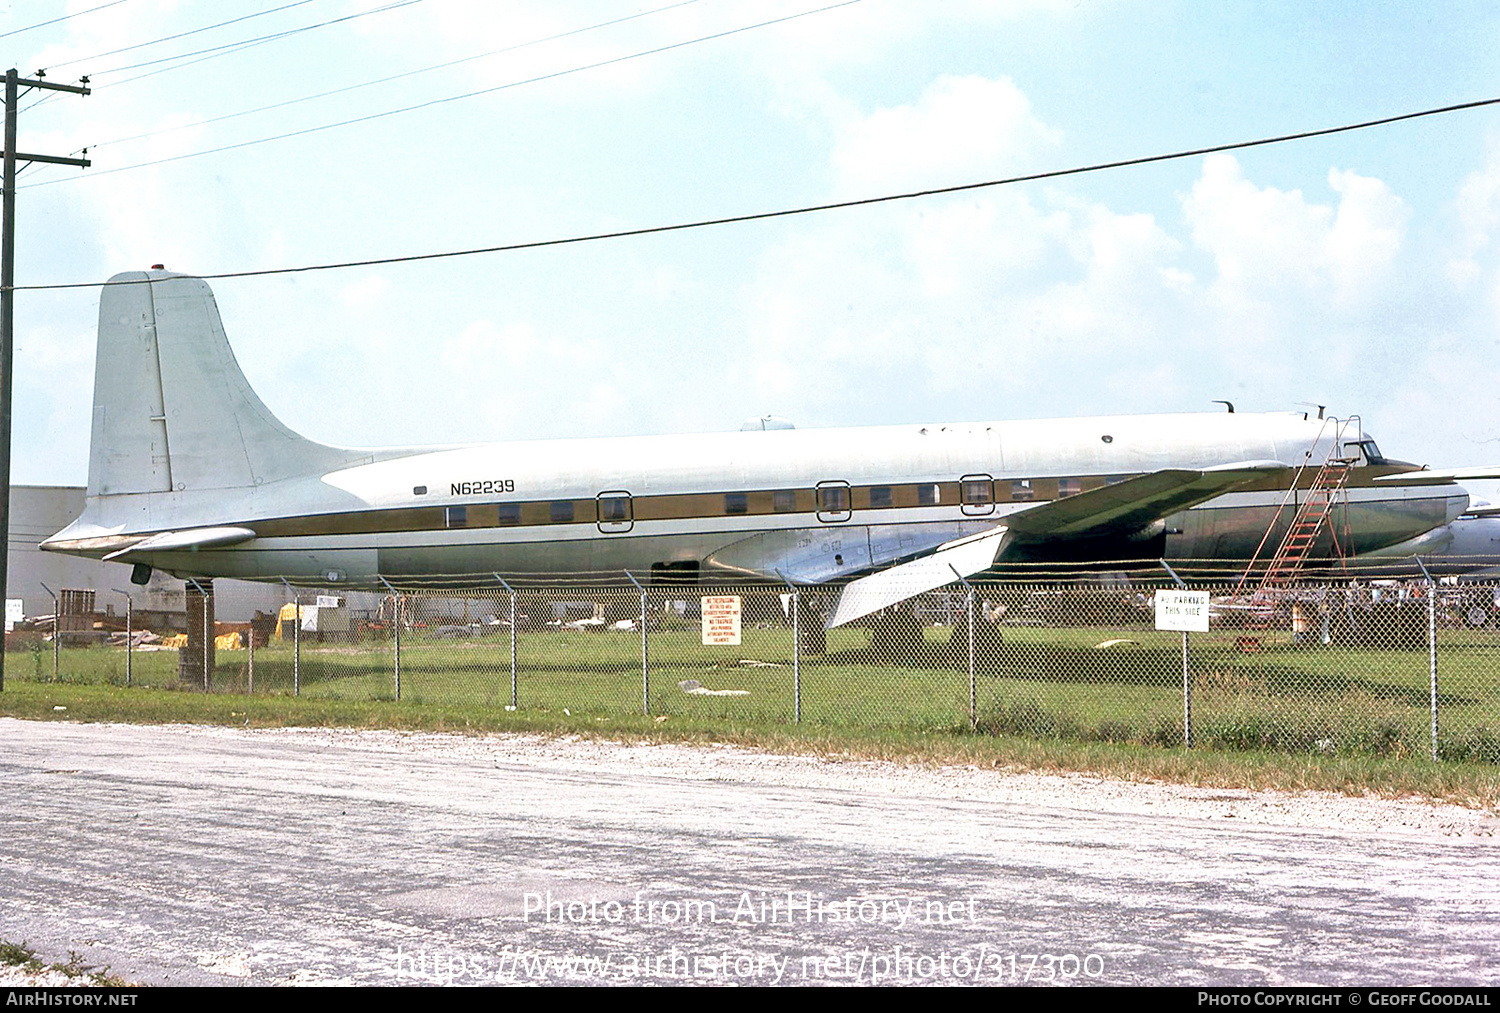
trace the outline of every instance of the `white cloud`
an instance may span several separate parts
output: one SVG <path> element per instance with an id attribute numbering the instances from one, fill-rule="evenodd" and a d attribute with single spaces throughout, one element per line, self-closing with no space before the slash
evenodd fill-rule
<path id="1" fill-rule="evenodd" d="M 840 193 L 866 195 L 897 189 L 965 182 L 1008 174 L 1030 164 L 1037 152 L 1057 147 L 1062 134 L 1035 118 L 1025 95 L 1007 78 L 942 76 L 933 82 L 914 103 L 878 109 L 869 115 L 841 125 L 831 160 Z"/>
<path id="2" fill-rule="evenodd" d="M 1500 149 L 1492 145 L 1485 164 L 1464 178 L 1453 203 L 1453 210 L 1458 232 L 1453 241 L 1454 250 L 1447 263 L 1449 280 L 1461 291 L 1473 284 L 1486 285 L 1484 260 L 1493 261 L 1492 237 L 1496 227 L 1500 225 Z M 1488 284 L 1492 291 L 1490 298 L 1492 305 L 1500 309 L 1500 278 L 1490 277 Z"/>
<path id="3" fill-rule="evenodd" d="M 369 274 L 343 284 L 339 294 L 340 300 L 346 309 L 368 311 L 378 305 L 386 294 L 390 287 L 389 278 L 383 275 Z"/>
<path id="4" fill-rule="evenodd" d="M 1232 312 L 1256 309 L 1273 313 L 1292 299 L 1331 303 L 1334 309 L 1357 312 L 1382 291 L 1400 249 L 1409 210 L 1381 181 L 1348 171 L 1330 169 L 1328 183 L 1339 198 L 1336 206 L 1309 202 L 1300 191 L 1261 187 L 1245 178 L 1237 160 L 1221 153 L 1205 159 L 1202 174 L 1182 203 L 1194 243 L 1212 256 L 1218 273 L 1211 290 L 1222 307 Z"/>

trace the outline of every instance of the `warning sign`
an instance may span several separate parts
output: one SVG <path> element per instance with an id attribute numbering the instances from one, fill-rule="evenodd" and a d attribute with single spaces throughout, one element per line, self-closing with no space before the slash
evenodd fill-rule
<path id="1" fill-rule="evenodd" d="M 707 645 L 735 646 L 741 644 L 741 597 L 736 595 L 702 596 L 701 601 L 702 631 L 702 644 Z"/>
<path id="2" fill-rule="evenodd" d="M 1157 630 L 1192 632 L 1209 632 L 1209 592 L 1160 590 L 1155 594 L 1155 626 Z"/>

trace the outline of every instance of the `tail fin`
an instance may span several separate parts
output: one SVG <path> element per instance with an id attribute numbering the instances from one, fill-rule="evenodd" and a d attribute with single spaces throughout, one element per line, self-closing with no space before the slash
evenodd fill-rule
<path id="1" fill-rule="evenodd" d="M 254 393 L 233 356 L 210 287 L 199 279 L 154 271 L 123 273 L 112 278 L 101 295 L 88 488 L 88 497 L 189 490 L 245 488 L 338 468 L 361 454 L 309 441 L 281 424 Z"/>

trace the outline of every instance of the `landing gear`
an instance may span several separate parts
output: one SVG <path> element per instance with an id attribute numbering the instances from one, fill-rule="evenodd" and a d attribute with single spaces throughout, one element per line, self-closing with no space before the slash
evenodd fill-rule
<path id="1" fill-rule="evenodd" d="M 185 588 L 187 628 L 187 644 L 179 650 L 178 680 L 183 686 L 210 690 L 215 661 L 213 584 L 211 580 L 195 579 L 187 581 Z"/>
<path id="2" fill-rule="evenodd" d="M 827 634 L 823 610 L 813 595 L 803 595 L 798 620 L 797 650 L 802 657 L 821 657 L 827 654 Z"/>

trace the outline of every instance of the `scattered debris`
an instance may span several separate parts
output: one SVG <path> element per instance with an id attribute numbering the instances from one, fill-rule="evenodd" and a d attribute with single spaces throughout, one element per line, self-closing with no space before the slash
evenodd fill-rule
<path id="1" fill-rule="evenodd" d="M 746 696 L 750 695 L 749 691 L 734 689 L 715 690 L 706 688 L 697 680 L 690 679 L 679 681 L 678 686 L 684 693 L 692 695 L 723 696 Z"/>

